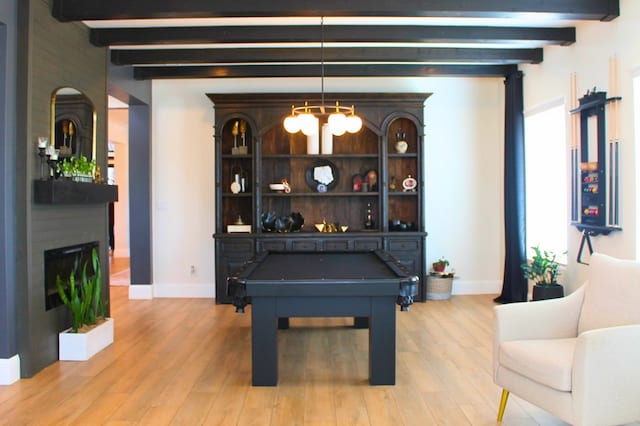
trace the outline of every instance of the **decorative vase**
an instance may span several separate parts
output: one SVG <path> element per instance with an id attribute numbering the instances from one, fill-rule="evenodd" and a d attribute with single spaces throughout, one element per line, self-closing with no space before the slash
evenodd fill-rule
<path id="1" fill-rule="evenodd" d="M 114 342 L 114 319 L 108 318 L 87 332 L 83 333 L 72 333 L 69 329 L 59 333 L 59 360 L 84 361 L 89 359 L 97 353 Z"/>

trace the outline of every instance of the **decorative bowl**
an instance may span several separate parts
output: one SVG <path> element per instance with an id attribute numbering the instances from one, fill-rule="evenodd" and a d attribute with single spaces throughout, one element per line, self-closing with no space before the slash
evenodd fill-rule
<path id="1" fill-rule="evenodd" d="M 286 187 L 283 183 L 271 183 L 270 185 L 269 183 L 269 188 L 273 191 L 280 192 L 284 192 Z"/>

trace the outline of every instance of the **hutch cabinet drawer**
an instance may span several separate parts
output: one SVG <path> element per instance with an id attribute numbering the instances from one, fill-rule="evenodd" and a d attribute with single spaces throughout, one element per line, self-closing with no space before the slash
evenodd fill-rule
<path id="1" fill-rule="evenodd" d="M 292 242 L 292 251 L 319 251 L 319 247 L 321 247 L 321 240 L 297 240 L 293 239 Z"/>
<path id="2" fill-rule="evenodd" d="M 329 240 L 323 240 L 323 249 L 326 251 L 348 251 L 352 250 L 352 240 L 348 239 L 333 239 Z"/>
<path id="3" fill-rule="evenodd" d="M 354 250 L 376 250 L 382 248 L 382 243 L 381 239 L 371 238 L 364 238 L 360 239 L 354 239 Z"/>
<path id="4" fill-rule="evenodd" d="M 232 253 L 236 255 L 241 254 L 248 254 L 252 256 L 254 253 L 254 239 L 247 239 L 245 240 L 225 240 L 219 241 L 219 247 L 223 255 L 228 255 Z"/>
<path id="5" fill-rule="evenodd" d="M 259 251 L 287 251 L 288 247 L 287 246 L 287 240 L 275 239 L 277 240 L 259 240 L 258 243 Z"/>
<path id="6" fill-rule="evenodd" d="M 416 239 L 390 239 L 388 242 L 388 250 L 392 252 L 397 251 L 416 251 L 420 250 L 420 241 Z"/>

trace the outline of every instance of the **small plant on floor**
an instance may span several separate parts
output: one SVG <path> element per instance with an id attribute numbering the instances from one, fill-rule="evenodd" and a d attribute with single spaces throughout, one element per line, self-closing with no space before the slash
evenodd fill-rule
<path id="1" fill-rule="evenodd" d="M 443 257 L 442 258 L 432 263 L 432 274 L 437 275 L 444 278 L 453 277 L 455 272 L 446 270 L 450 263 L 448 260 Z"/>
<path id="2" fill-rule="evenodd" d="M 526 262 L 521 265 L 525 278 L 531 280 L 538 285 L 553 285 L 558 284 L 557 279 L 560 274 L 559 269 L 559 264 L 556 260 L 557 255 L 549 251 L 543 251 L 537 246 L 531 248 L 534 252 L 534 256 L 532 257 L 530 262 Z"/>
<path id="3" fill-rule="evenodd" d="M 72 332 L 77 333 L 85 325 L 89 326 L 97 323 L 105 318 L 106 308 L 106 304 L 103 300 L 102 295 L 102 279 L 98 253 L 94 247 L 91 254 L 91 260 L 94 273 L 91 277 L 87 273 L 88 261 L 82 265 L 80 281 L 76 283 L 75 270 L 71 273 L 67 282 L 63 282 L 59 276 L 56 277 L 56 283 L 59 295 L 62 301 L 70 310 L 72 314 Z"/>

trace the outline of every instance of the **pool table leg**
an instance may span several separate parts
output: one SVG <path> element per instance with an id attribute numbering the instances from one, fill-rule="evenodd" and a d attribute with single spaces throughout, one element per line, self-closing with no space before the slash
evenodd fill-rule
<path id="1" fill-rule="evenodd" d="M 252 351 L 252 382 L 253 386 L 276 386 L 278 378 L 277 332 L 278 320 L 276 313 L 276 298 L 272 297 L 254 297 L 252 301 L 252 325 L 251 329 Z"/>
<path id="2" fill-rule="evenodd" d="M 369 328 L 369 351 L 370 385 L 395 385 L 396 357 L 396 340 L 395 342 L 396 323 L 395 300 L 382 297 L 371 297 L 371 314 Z"/>

